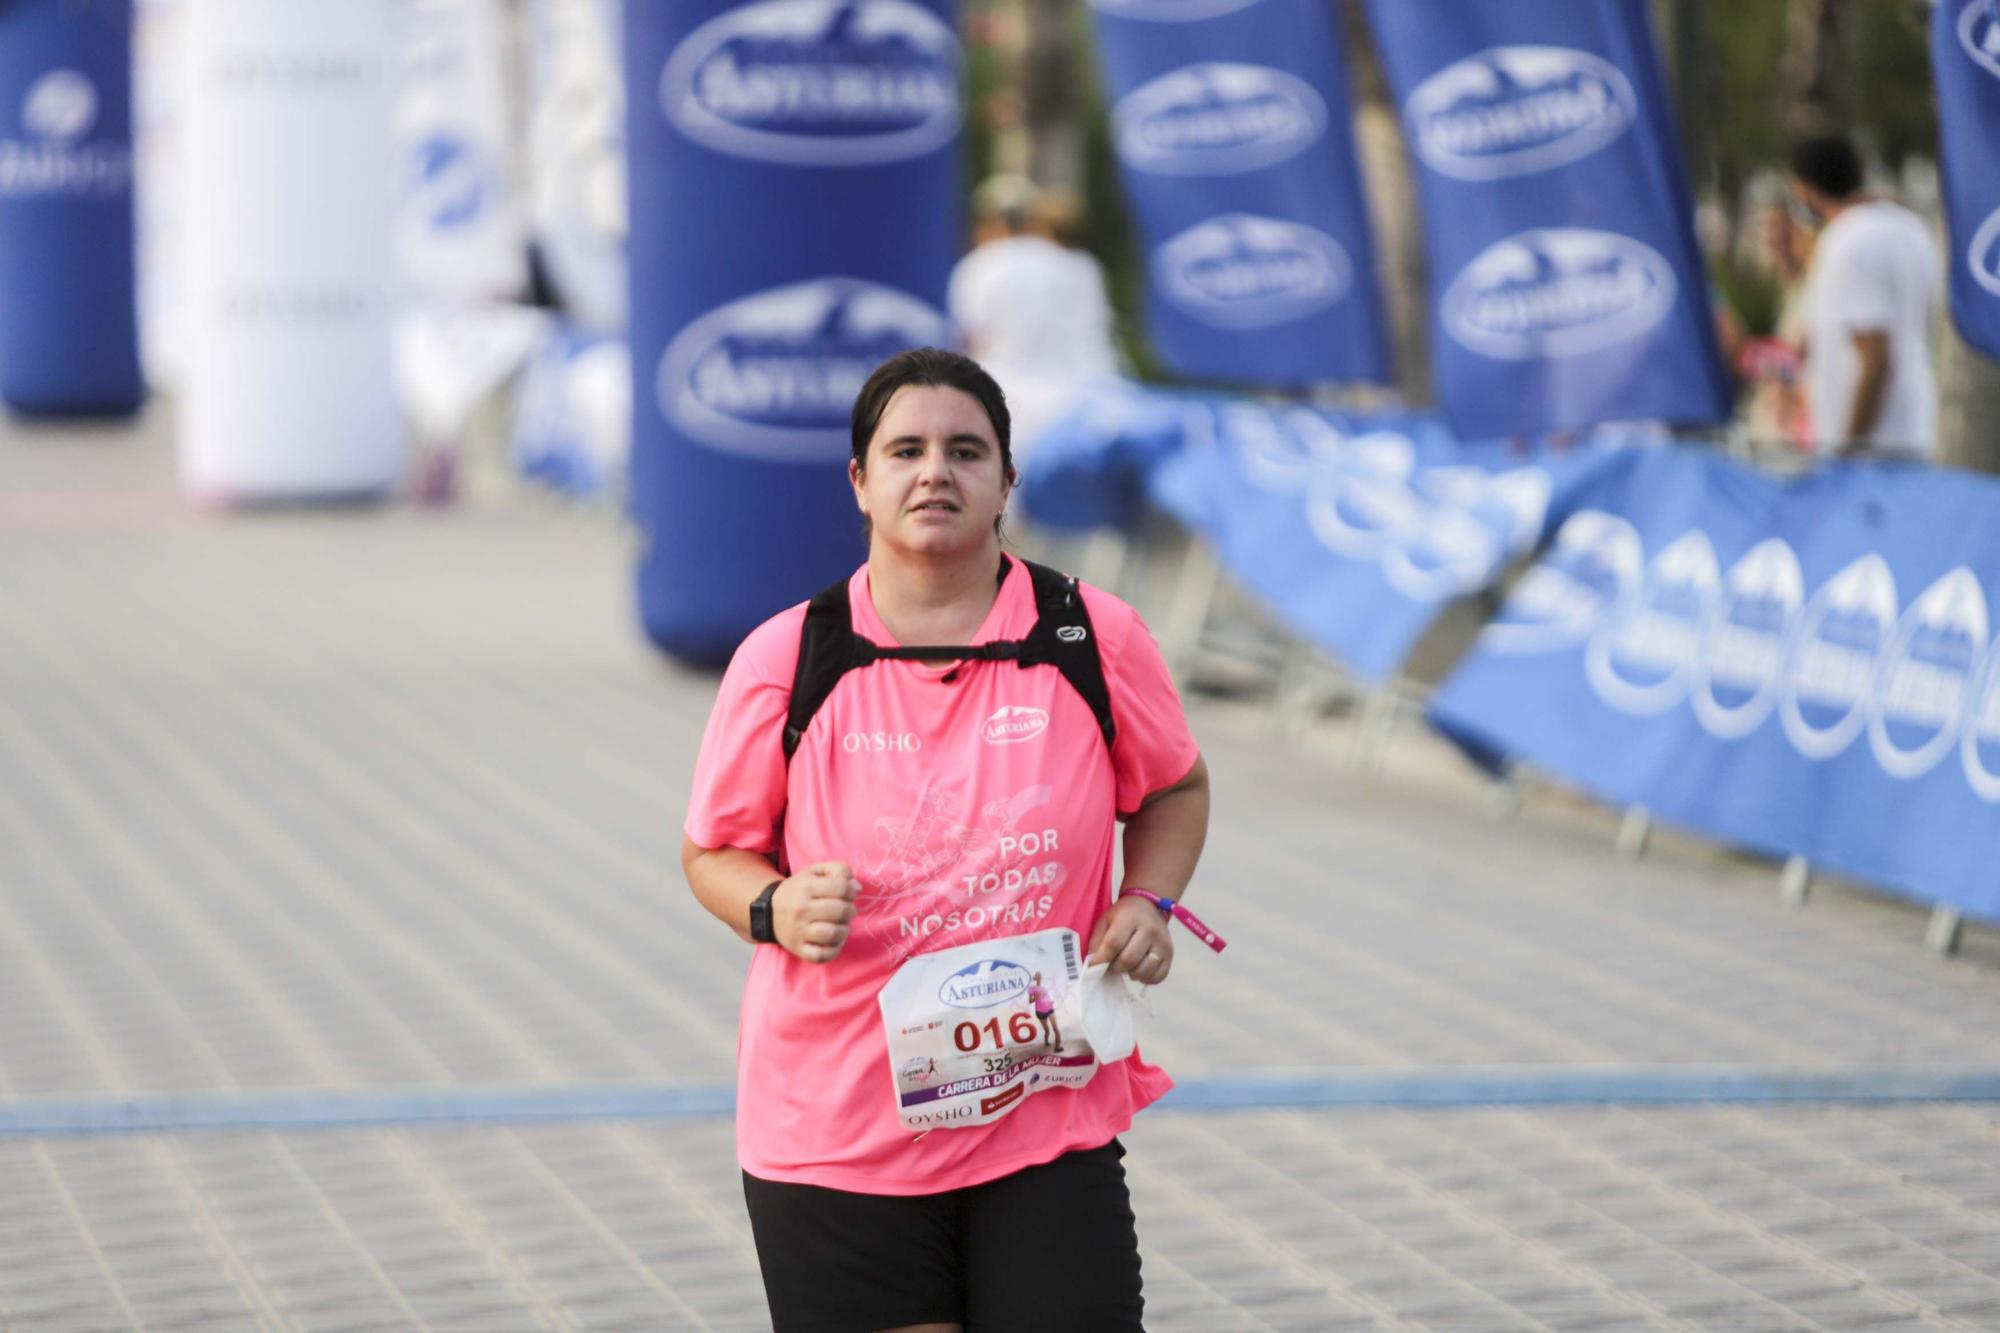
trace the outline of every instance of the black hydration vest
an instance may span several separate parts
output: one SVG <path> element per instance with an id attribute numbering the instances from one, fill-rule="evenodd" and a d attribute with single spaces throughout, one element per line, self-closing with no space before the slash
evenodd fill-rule
<path id="1" fill-rule="evenodd" d="M 784 739 L 784 752 L 788 763 L 814 716 L 846 672 L 882 660 L 1012 660 L 1020 667 L 1055 666 L 1091 709 L 1108 747 L 1115 738 L 1115 729 L 1100 655 L 1094 642 L 1090 620 L 1075 578 L 1023 559 L 1032 582 L 1039 618 L 1025 639 L 970 645 L 884 648 L 854 633 L 849 600 L 849 582 L 845 578 L 817 594 L 807 606 Z"/>

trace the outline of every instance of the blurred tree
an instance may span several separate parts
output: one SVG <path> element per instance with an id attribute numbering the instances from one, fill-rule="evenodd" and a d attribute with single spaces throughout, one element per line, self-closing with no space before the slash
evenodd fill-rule
<path id="1" fill-rule="evenodd" d="M 1368 199 L 1377 270 L 1389 322 L 1397 388 L 1413 404 L 1429 403 L 1432 391 L 1429 357 L 1428 274 L 1415 181 L 1403 133 L 1401 118 L 1358 0 L 1339 0 L 1349 63 L 1349 78 L 1356 106 L 1355 131 L 1356 154 Z"/>
<path id="2" fill-rule="evenodd" d="M 1845 127 L 1849 82 L 1843 59 L 1843 38 L 1853 0 L 1784 0 L 1785 43 L 1777 69 L 1782 126 L 1788 137 L 1799 138 Z"/>
<path id="3" fill-rule="evenodd" d="M 1068 0 L 1023 0 L 1023 48 L 1021 52 L 1019 85 L 1023 128 L 1027 139 L 1027 175 L 1040 186 L 1053 187 L 1075 197 L 1082 193 L 1084 163 L 1075 89 L 1081 62 L 1071 23 L 1075 6 Z"/>

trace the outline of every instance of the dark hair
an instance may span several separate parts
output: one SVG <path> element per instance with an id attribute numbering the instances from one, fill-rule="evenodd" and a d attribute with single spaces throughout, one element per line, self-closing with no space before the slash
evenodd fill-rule
<path id="1" fill-rule="evenodd" d="M 1793 174 L 1806 184 L 1835 201 L 1847 199 L 1861 189 L 1864 179 L 1862 161 L 1854 144 L 1846 135 L 1833 134 L 1810 138 L 1795 144 L 1790 155 L 1790 164 Z"/>
<path id="2" fill-rule="evenodd" d="M 908 386 L 948 387 L 963 391 L 980 402 L 994 430 L 1000 452 L 1003 476 L 1013 476 L 1010 414 L 1000 387 L 978 362 L 957 352 L 926 346 L 901 353 L 878 366 L 857 394 L 851 413 L 851 456 L 857 467 L 866 468 L 868 446 L 889 403 L 897 391 Z"/>

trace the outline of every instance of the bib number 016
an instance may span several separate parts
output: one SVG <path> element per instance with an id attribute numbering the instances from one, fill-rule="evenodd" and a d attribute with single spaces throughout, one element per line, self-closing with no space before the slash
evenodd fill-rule
<path id="1" fill-rule="evenodd" d="M 969 1053 L 979 1050 L 989 1037 L 992 1047 L 1003 1050 L 1008 1044 L 1024 1046 L 1036 1043 L 1041 1037 L 1041 1028 L 1027 1013 L 1016 1011 L 1008 1017 L 1004 1032 L 1000 1017 L 996 1016 L 982 1024 L 966 1021 L 958 1023 L 953 1031 L 953 1042 L 959 1051 Z"/>

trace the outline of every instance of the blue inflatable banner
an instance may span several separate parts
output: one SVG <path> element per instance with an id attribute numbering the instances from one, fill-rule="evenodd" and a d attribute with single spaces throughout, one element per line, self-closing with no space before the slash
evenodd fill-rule
<path id="1" fill-rule="evenodd" d="M 137 411 L 145 395 L 138 354 L 131 100 L 131 0 L 8 0 L 0 5 L 0 400 L 25 413 L 115 415 Z"/>
<path id="2" fill-rule="evenodd" d="M 1683 424 L 1719 422 L 1729 415 L 1729 390 L 1716 343 L 1703 267 L 1692 232 L 1693 207 L 1658 68 L 1645 0 L 1368 0 L 1379 48 L 1398 100 L 1419 180 L 1433 288 L 1432 345 L 1441 404 L 1464 438 L 1530 436 L 1608 421 L 1651 419 Z"/>
<path id="3" fill-rule="evenodd" d="M 1939 108 L 1943 186 L 1949 236 L 1948 284 L 1953 321 L 1966 341 L 1990 357 L 2000 357 L 2000 147 L 1994 135 L 2000 124 L 2000 0 L 1942 0 L 1933 9 L 1931 52 Z"/>
<path id="4" fill-rule="evenodd" d="M 721 662 L 760 621 L 852 570 L 863 554 L 854 502 L 845 478 L 850 406 L 863 381 L 882 360 L 910 347 L 947 341 L 943 296 L 960 238 L 957 203 L 961 52 L 947 0 L 688 0 L 685 4 L 626 4 L 633 385 L 632 510 L 646 537 L 637 577 L 642 622 L 655 643 L 689 661 Z"/>
<path id="5" fill-rule="evenodd" d="M 1319 0 L 1092 0 L 1109 101 L 1113 146 L 1148 255 L 1148 325 L 1160 361 L 1183 376 L 1248 384 L 1296 386 L 1325 381 L 1388 381 L 1390 373 L 1364 198 L 1353 151 L 1344 52 L 1330 5 Z"/>
<path id="6" fill-rule="evenodd" d="M 1893 465 L 1833 465 L 1794 482 L 1774 480 L 1704 451 L 1646 451 L 1592 506 L 1574 512 L 1432 703 L 1438 725 L 1488 752 L 1530 761 L 1614 803 L 1642 805 L 1667 821 L 1774 855 L 1800 854 L 1816 865 L 1994 920 L 2000 913 L 2000 652 L 1991 597 L 2000 586 L 2000 486 L 1983 478 Z"/>
<path id="7" fill-rule="evenodd" d="M 1212 544 L 1222 567 L 1300 637 L 1330 652 L 1362 680 L 1387 681 L 1446 603 L 1490 585 L 1513 560 L 1538 546 L 1546 529 L 1593 496 L 1600 477 L 1625 465 L 1630 451 L 1596 448 L 1559 451 L 1456 442 L 1436 419 L 1417 416 L 1347 417 L 1304 409 L 1277 410 L 1242 401 L 1214 407 L 1210 439 L 1191 443 L 1151 473 L 1151 495 L 1159 506 Z"/>

